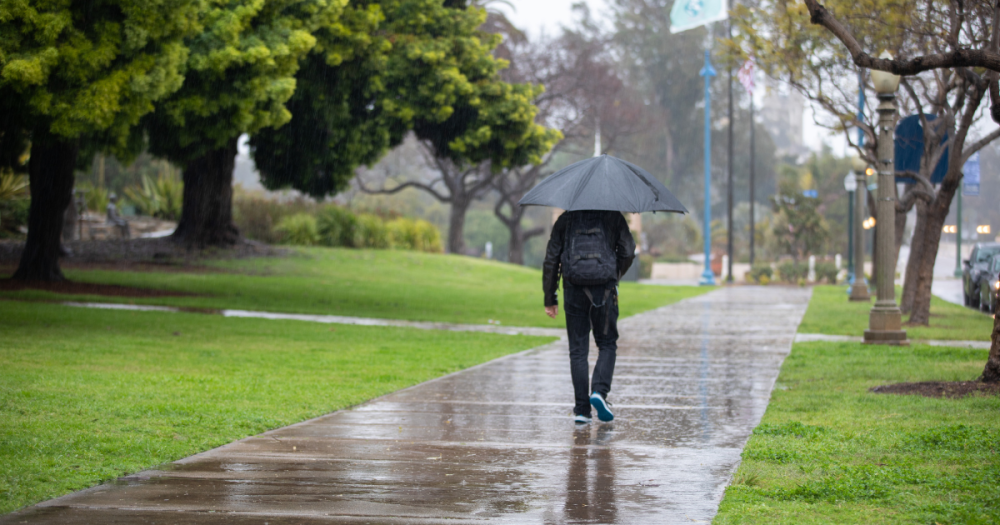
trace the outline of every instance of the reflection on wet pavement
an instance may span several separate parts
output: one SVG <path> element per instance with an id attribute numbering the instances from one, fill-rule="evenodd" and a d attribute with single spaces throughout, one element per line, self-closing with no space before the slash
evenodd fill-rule
<path id="1" fill-rule="evenodd" d="M 245 439 L 162 467 L 50 501 L 0 519 L 0 523 L 256 523 L 280 524 L 303 523 L 683 523 L 710 522 L 750 432 L 763 414 L 781 362 L 788 353 L 810 296 L 810 289 L 770 287 L 732 287 L 622 320 L 618 363 L 610 397 L 616 407 L 615 423 L 575 426 L 570 415 L 573 399 L 565 341 L 497 360 L 373 400 L 367 404 Z"/>

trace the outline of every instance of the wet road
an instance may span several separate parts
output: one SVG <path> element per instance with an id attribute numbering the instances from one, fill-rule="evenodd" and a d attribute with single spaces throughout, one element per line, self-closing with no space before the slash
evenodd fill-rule
<path id="1" fill-rule="evenodd" d="M 563 341 L 511 356 L 382 397 L 364 405 L 252 437 L 152 470 L 50 501 L 0 519 L 0 523 L 116 524 L 137 523 L 252 523 L 256 524 L 399 523 L 709 523 L 751 430 L 762 416 L 781 363 L 788 352 L 810 296 L 809 288 L 735 287 L 720 290 L 621 321 L 619 354 L 610 400 L 615 403 L 616 422 L 576 427 L 571 418 L 572 397 L 567 350 Z"/>

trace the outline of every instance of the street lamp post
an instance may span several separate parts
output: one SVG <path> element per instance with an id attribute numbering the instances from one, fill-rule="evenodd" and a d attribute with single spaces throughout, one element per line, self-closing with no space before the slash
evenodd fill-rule
<path id="1" fill-rule="evenodd" d="M 705 102 L 704 115 L 704 221 L 703 229 L 704 241 L 704 269 L 698 285 L 715 285 L 714 275 L 711 269 L 711 186 L 711 125 L 710 112 L 711 108 L 710 87 L 711 77 L 716 76 L 716 72 L 710 61 L 710 53 L 707 49 L 704 53 L 704 65 L 699 74 L 704 78 L 704 98 Z"/>
<path id="2" fill-rule="evenodd" d="M 857 182 L 853 170 L 844 177 L 844 186 L 848 196 L 848 203 L 849 207 L 848 214 L 848 226 L 847 230 L 848 240 L 847 277 L 847 283 L 853 284 L 855 272 L 854 265 L 854 195 L 857 188 Z"/>
<path id="3" fill-rule="evenodd" d="M 895 177 L 893 136 L 896 116 L 895 94 L 901 77 L 885 72 L 872 70 L 871 77 L 880 102 L 877 108 L 879 117 L 877 159 L 878 179 L 876 221 L 878 248 L 873 272 L 877 277 L 877 300 L 871 311 L 869 329 L 864 332 L 864 343 L 871 344 L 908 345 L 906 332 L 902 328 L 901 312 L 895 301 L 895 270 L 892 259 L 894 251 L 895 223 Z M 892 60 L 892 55 L 885 50 L 880 57 Z"/>
<path id="4" fill-rule="evenodd" d="M 863 223 L 864 201 L 866 194 L 866 173 L 867 163 L 861 157 L 856 157 L 852 162 L 854 173 L 856 190 L 853 196 L 854 201 L 852 234 L 854 241 L 854 278 L 849 297 L 849 301 L 859 301 L 870 302 L 870 295 L 864 273 L 864 263 L 865 249 Z"/>

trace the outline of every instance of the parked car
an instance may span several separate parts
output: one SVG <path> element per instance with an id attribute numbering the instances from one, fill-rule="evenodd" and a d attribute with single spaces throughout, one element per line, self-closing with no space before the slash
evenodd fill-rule
<path id="1" fill-rule="evenodd" d="M 982 272 L 979 288 L 980 292 L 980 309 L 992 313 L 996 313 L 998 289 L 1000 286 L 1000 254 L 990 257 L 990 265 L 986 271 Z"/>
<path id="2" fill-rule="evenodd" d="M 1000 243 L 992 242 L 994 243 L 979 243 L 975 244 L 969 259 L 963 260 L 963 283 L 964 301 L 966 306 L 979 307 L 980 294 L 979 285 L 983 271 L 986 270 L 988 261 L 994 254 L 1000 253 Z"/>

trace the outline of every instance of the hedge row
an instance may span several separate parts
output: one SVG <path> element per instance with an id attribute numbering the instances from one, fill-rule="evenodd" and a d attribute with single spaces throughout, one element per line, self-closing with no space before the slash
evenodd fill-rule
<path id="1" fill-rule="evenodd" d="M 443 252 L 443 247 L 440 233 L 434 225 L 424 220 L 402 217 L 387 219 L 368 213 L 356 214 L 337 206 L 325 206 L 315 213 L 298 213 L 281 218 L 275 226 L 274 231 L 280 242 L 298 245 L 313 245 L 336 246 L 356 248 L 403 249 L 430 252 Z"/>

